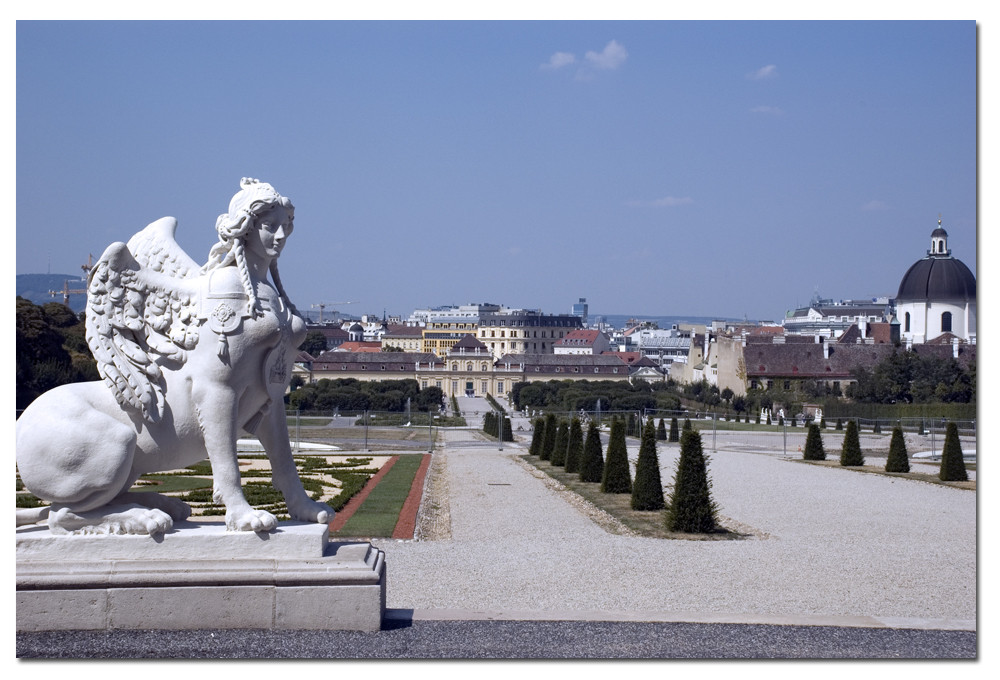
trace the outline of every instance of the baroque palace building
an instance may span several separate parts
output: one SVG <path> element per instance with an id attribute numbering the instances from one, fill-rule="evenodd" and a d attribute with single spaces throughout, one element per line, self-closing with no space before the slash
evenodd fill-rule
<path id="1" fill-rule="evenodd" d="M 350 378 L 369 381 L 416 379 L 422 390 L 433 386 L 441 389 L 446 397 L 457 396 L 483 397 L 488 394 L 503 398 L 515 383 L 554 380 L 630 380 L 629 364 L 616 354 L 592 355 L 524 354 L 507 353 L 497 361 L 485 345 L 470 334 L 466 334 L 451 347 L 443 358 L 432 352 L 356 352 L 328 351 L 315 358 L 301 352 L 292 371 L 308 383 L 326 379 Z"/>
<path id="2" fill-rule="evenodd" d="M 571 314 L 563 315 L 548 315 L 536 310 L 517 310 L 510 309 L 497 312 L 480 314 L 477 339 L 486 346 L 494 357 L 498 358 L 506 354 L 520 353 L 525 354 L 553 354 L 557 343 L 571 331 L 582 328 L 582 318 Z"/>

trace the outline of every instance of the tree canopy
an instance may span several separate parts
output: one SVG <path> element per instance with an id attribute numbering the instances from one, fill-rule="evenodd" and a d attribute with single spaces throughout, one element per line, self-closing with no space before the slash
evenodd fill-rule
<path id="1" fill-rule="evenodd" d="M 96 364 L 87 344 L 85 326 L 82 314 L 78 315 L 61 303 L 52 302 L 39 306 L 18 295 L 16 302 L 16 408 L 24 408 L 40 394 L 62 384 L 100 379 Z"/>
<path id="2" fill-rule="evenodd" d="M 921 356 L 911 351 L 899 351 L 879 363 L 871 370 L 859 368 L 852 372 L 856 382 L 847 387 L 847 396 L 857 401 L 869 403 L 921 403 L 944 402 L 970 403 L 975 401 L 975 363 L 971 363 L 968 370 L 952 357 L 944 358 Z"/>

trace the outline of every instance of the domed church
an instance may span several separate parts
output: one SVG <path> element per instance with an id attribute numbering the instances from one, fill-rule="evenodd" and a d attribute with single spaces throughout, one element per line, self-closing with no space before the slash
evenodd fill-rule
<path id="1" fill-rule="evenodd" d="M 960 260 L 953 257 L 947 243 L 948 235 L 938 219 L 938 227 L 931 233 L 931 247 L 926 256 L 912 265 L 902 278 L 895 301 L 896 318 L 900 325 L 900 338 L 906 344 L 924 344 L 949 333 L 966 342 L 976 342 L 976 279 L 968 267 Z"/>

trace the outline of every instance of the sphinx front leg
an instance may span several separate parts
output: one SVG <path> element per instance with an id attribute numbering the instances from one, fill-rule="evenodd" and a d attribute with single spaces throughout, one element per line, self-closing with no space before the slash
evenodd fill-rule
<path id="1" fill-rule="evenodd" d="M 247 501 L 243 493 L 236 449 L 237 399 L 230 389 L 203 389 L 195 393 L 198 415 L 213 473 L 213 501 L 226 507 L 226 526 L 229 531 L 269 532 L 277 527 L 277 518 L 269 512 L 252 508 Z"/>
<path id="2" fill-rule="evenodd" d="M 256 433 L 267 453 L 272 469 L 272 481 L 276 488 L 282 492 L 291 518 L 299 521 L 325 523 L 332 521 L 336 512 L 327 504 L 316 501 L 309 497 L 300 480 L 291 450 L 284 410 L 279 408 L 271 410 L 259 425 Z"/>

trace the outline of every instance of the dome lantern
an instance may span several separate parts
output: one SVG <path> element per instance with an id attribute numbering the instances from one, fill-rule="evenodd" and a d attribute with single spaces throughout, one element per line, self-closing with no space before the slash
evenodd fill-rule
<path id="1" fill-rule="evenodd" d="M 948 235 L 945 229 L 941 225 L 941 220 L 939 216 L 938 223 L 938 227 L 931 233 L 931 248 L 928 254 L 932 256 L 950 256 L 950 252 L 947 245 L 947 241 Z"/>

